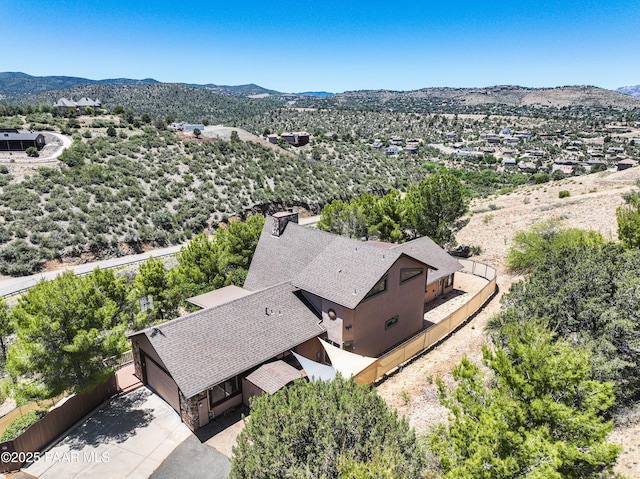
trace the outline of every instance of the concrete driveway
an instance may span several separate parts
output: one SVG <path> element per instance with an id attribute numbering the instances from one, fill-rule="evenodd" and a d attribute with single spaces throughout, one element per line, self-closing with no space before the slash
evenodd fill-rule
<path id="1" fill-rule="evenodd" d="M 71 432 L 55 446 L 43 453 L 40 459 L 22 470 L 28 474 L 43 479 L 75 478 L 128 479 L 147 479 L 179 445 L 189 438 L 193 438 L 192 432 L 183 424 L 175 411 L 167 403 L 144 387 L 123 396 L 112 399 L 108 404 Z M 212 448 L 206 446 L 212 453 L 216 453 Z"/>

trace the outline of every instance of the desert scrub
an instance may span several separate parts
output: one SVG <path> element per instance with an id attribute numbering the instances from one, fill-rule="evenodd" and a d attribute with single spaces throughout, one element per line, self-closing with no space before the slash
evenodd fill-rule
<path id="1" fill-rule="evenodd" d="M 43 410 L 33 410 L 22 415 L 17 418 L 9 425 L 0 438 L 2 442 L 14 440 L 28 429 L 32 425 L 38 421 L 46 415 L 47 411 Z"/>
<path id="2" fill-rule="evenodd" d="M 570 196 L 570 192 L 567 190 L 561 190 L 558 195 L 560 199 L 568 197 Z"/>
<path id="3" fill-rule="evenodd" d="M 406 389 L 402 389 L 399 395 L 401 400 L 402 400 L 404 405 L 406 405 L 410 404 L 411 400 L 411 396 L 410 395 Z"/>

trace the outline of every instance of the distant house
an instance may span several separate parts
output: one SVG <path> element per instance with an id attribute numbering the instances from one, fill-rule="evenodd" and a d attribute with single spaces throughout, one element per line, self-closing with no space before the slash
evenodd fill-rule
<path id="1" fill-rule="evenodd" d="M 537 167 L 535 163 L 530 162 L 520 161 L 517 166 L 520 170 L 529 172 L 533 172 L 537 171 Z"/>
<path id="2" fill-rule="evenodd" d="M 371 147 L 375 149 L 380 150 L 385 147 L 384 146 L 384 145 L 380 139 L 375 139 L 371 146 Z"/>
<path id="3" fill-rule="evenodd" d="M 298 132 L 289 132 L 283 133 L 279 136 L 288 142 L 291 146 L 303 146 L 309 143 L 310 137 L 309 133 L 302 131 Z"/>
<path id="4" fill-rule="evenodd" d="M 282 212 L 267 218 L 243 287 L 224 288 L 191 300 L 207 309 L 131 334 L 136 375 L 174 408 L 188 427 L 195 430 L 231 408 L 248 403 L 251 395 L 271 394 L 303 375 L 301 361 L 325 362 L 325 352 L 318 338 L 346 351 L 372 357 L 382 354 L 424 328 L 424 303 L 453 290 L 454 274 L 463 267 L 426 236 L 404 244 L 366 243 L 298 225 L 297 213 Z"/>
<path id="5" fill-rule="evenodd" d="M 611 147 L 607 149 L 607 153 L 610 154 L 615 154 L 624 153 L 624 148 L 618 147 Z"/>
<path id="6" fill-rule="evenodd" d="M 84 97 L 77 101 L 78 102 L 65 98 L 61 98 L 55 103 L 54 103 L 53 107 L 59 110 L 65 110 L 69 108 L 74 108 L 79 111 L 83 111 L 86 107 L 97 108 L 101 108 L 102 106 L 100 100 L 94 100 Z"/>
<path id="7" fill-rule="evenodd" d="M 617 170 L 620 171 L 637 166 L 639 162 L 631 159 L 625 159 L 620 161 L 617 164 Z"/>
<path id="8" fill-rule="evenodd" d="M 516 166 L 517 163 L 515 158 L 509 157 L 507 158 L 503 158 L 502 162 L 501 162 L 503 166 Z"/>
<path id="9" fill-rule="evenodd" d="M 403 152 L 410 154 L 417 154 L 418 152 L 418 147 L 416 146 L 408 145 L 403 148 Z"/>
<path id="10" fill-rule="evenodd" d="M 201 130 L 199 131 L 204 131 L 205 127 L 205 125 L 201 124 L 184 124 L 183 127 L 183 131 L 193 131 L 196 129 Z"/>
<path id="11" fill-rule="evenodd" d="M 43 135 L 39 133 L 21 133 L 16 129 L 8 128 L 0 129 L 0 151 L 24 151 L 30 147 L 35 147 L 37 150 L 41 150 L 45 145 L 45 139 Z"/>
<path id="12" fill-rule="evenodd" d="M 405 141 L 404 137 L 398 136 L 393 136 L 392 138 L 391 136 L 390 143 L 393 145 L 403 145 L 401 144 Z"/>
<path id="13" fill-rule="evenodd" d="M 395 145 L 393 145 L 386 148 L 385 149 L 385 154 L 389 156 L 397 156 L 399 153 L 399 147 Z"/>
<path id="14" fill-rule="evenodd" d="M 545 156 L 545 152 L 543 150 L 535 149 L 533 150 L 526 150 L 526 152 L 525 153 L 531 155 L 529 156 L 538 157 L 543 157 Z"/>
<path id="15" fill-rule="evenodd" d="M 169 123 L 168 127 L 175 130 L 180 131 L 194 131 L 195 129 L 199 129 L 200 131 L 204 131 L 206 125 L 202 124 L 190 124 L 183 122 L 174 122 L 170 124 Z"/>
<path id="16" fill-rule="evenodd" d="M 510 136 L 504 136 L 502 139 L 502 143 L 505 144 L 516 144 L 520 142 L 520 140 L 518 137 Z"/>

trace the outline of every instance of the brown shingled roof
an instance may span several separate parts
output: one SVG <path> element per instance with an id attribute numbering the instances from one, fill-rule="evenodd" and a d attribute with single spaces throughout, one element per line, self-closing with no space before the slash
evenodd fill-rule
<path id="1" fill-rule="evenodd" d="M 261 366 L 249 375 L 246 379 L 262 390 L 272 395 L 291 382 L 303 376 L 301 372 L 283 361 L 279 360 Z"/>
<path id="2" fill-rule="evenodd" d="M 429 266 L 429 280 L 434 281 L 462 269 L 461 265 L 427 236 L 401 245 L 392 245 L 385 243 L 366 243 L 289 222 L 280 236 L 272 236 L 271 231 L 271 220 L 267 218 L 244 285 L 244 289 L 255 290 L 288 280 L 297 287 L 351 309 L 355 308 L 402 254 L 409 256 Z"/>
<path id="3" fill-rule="evenodd" d="M 217 307 L 200 311 L 144 330 L 132 335 L 145 334 L 184 395 L 189 398 L 217 384 L 252 368 L 324 332 L 324 328 L 319 323 L 319 319 L 297 296 L 296 289 L 289 284 L 281 284 L 256 292 Z"/>
<path id="4" fill-rule="evenodd" d="M 433 241 L 429 237 L 425 236 L 412 240 L 412 241 L 394 246 L 393 250 L 399 252 L 403 253 L 419 261 L 436 268 L 438 270 L 429 269 L 427 281 L 429 284 L 439 279 L 450 275 L 464 268 L 459 262 L 440 247 Z"/>
<path id="5" fill-rule="evenodd" d="M 302 270 L 292 279 L 292 283 L 301 289 L 351 309 L 355 308 L 402 254 L 391 250 L 383 250 L 360 241 L 334 235 L 333 240 Z"/>
<path id="6" fill-rule="evenodd" d="M 318 255 L 336 236 L 313 228 L 305 227 L 293 222 L 287 224 L 283 233 L 280 237 L 272 236 L 271 231 L 272 221 L 269 216 L 266 220 L 243 287 L 250 290 L 259 290 L 281 282 L 290 281 Z"/>

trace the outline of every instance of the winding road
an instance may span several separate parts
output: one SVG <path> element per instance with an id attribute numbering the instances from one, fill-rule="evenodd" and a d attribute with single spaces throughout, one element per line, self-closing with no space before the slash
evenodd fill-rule
<path id="1" fill-rule="evenodd" d="M 152 256 L 156 258 L 173 255 L 180 251 L 182 245 L 179 245 L 161 249 L 157 249 L 137 255 L 131 255 L 73 266 L 58 270 L 41 273 L 35 275 L 13 278 L 5 277 L 0 280 L 0 296 L 5 297 L 11 296 L 25 291 L 39 282 L 43 280 L 51 280 L 67 271 L 71 271 L 78 275 L 83 275 L 92 272 L 95 268 L 106 269 L 115 268 L 135 263 L 142 262 L 148 259 Z"/>

